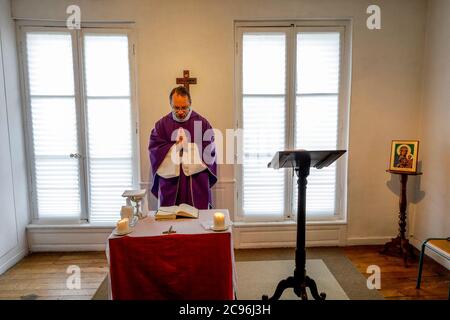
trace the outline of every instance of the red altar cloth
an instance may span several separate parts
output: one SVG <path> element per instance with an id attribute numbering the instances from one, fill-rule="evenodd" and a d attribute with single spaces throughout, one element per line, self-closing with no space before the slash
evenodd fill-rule
<path id="1" fill-rule="evenodd" d="M 165 225 L 173 225 L 175 230 L 182 229 L 189 224 L 196 224 L 194 229 L 199 233 L 189 234 L 178 234 L 150 236 L 137 236 L 109 237 L 110 280 L 113 300 L 159 300 L 163 299 L 178 300 L 229 300 L 234 298 L 233 279 L 233 260 L 231 232 L 225 232 L 199 231 L 199 219 L 180 222 L 177 218 L 177 221 L 152 221 L 149 225 L 157 225 L 158 229 Z M 204 216 L 211 212 L 200 214 Z"/>

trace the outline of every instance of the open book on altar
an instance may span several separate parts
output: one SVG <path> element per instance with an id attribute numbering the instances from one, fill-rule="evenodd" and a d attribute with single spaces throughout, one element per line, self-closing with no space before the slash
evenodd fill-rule
<path id="1" fill-rule="evenodd" d="M 198 209 L 187 204 L 183 203 L 178 206 L 169 206 L 167 207 L 161 206 L 158 210 L 155 215 L 155 219 L 158 220 L 163 220 L 176 219 L 177 217 L 198 218 L 199 214 L 199 210 Z"/>

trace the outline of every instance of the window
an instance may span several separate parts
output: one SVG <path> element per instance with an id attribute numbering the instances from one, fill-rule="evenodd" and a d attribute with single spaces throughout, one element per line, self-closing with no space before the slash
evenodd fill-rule
<path id="1" fill-rule="evenodd" d="M 297 179 L 292 170 L 269 170 L 267 166 L 276 151 L 290 149 L 325 150 L 346 149 L 347 139 L 349 56 L 349 26 L 347 22 L 317 22 L 309 25 L 305 22 L 269 27 L 258 24 L 252 26 L 241 24 L 236 27 L 237 49 L 236 56 L 238 104 L 240 117 L 238 125 L 243 128 L 243 163 L 237 174 L 238 188 L 238 216 L 245 221 L 280 221 L 294 219 L 297 207 Z M 308 178 L 307 195 L 307 219 L 312 220 L 327 219 L 332 220 L 343 219 L 345 214 L 345 180 L 346 160 L 341 160 L 331 166 L 320 170 L 312 168 Z"/>
<path id="2" fill-rule="evenodd" d="M 93 223 L 113 222 L 120 218 L 120 207 L 125 202 L 121 196 L 123 190 L 137 187 L 136 148 L 137 142 L 136 117 L 133 105 L 133 46 L 128 29 L 100 29 L 88 28 L 73 31 L 55 27 L 22 27 L 21 39 L 27 103 L 28 143 L 32 184 L 33 214 L 35 220 L 87 220 Z"/>

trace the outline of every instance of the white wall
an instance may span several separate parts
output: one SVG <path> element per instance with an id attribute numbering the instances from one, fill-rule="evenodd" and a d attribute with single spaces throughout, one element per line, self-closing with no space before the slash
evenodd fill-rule
<path id="1" fill-rule="evenodd" d="M 192 87 L 193 107 L 209 119 L 213 126 L 219 129 L 233 128 L 234 118 L 234 51 L 233 20 L 249 19 L 353 18 L 353 36 L 352 93 L 351 97 L 348 182 L 348 216 L 347 237 L 350 244 L 382 242 L 397 233 L 398 187 L 397 176 L 391 191 L 391 176 L 384 171 L 388 166 L 391 139 L 417 139 L 419 121 L 422 55 L 424 40 L 426 1 L 422 0 L 238 0 L 227 1 L 211 0 L 141 0 L 98 0 L 94 1 L 16 0 L 12 2 L 14 18 L 65 20 L 67 4 L 80 4 L 83 21 L 135 21 L 138 41 L 137 54 L 141 152 L 141 178 L 143 182 L 148 180 L 148 166 L 147 145 L 149 134 L 155 122 L 169 110 L 167 95 L 184 69 L 191 69 L 191 76 L 198 77 L 198 84 Z M 220 166 L 219 171 L 219 204 L 233 211 L 234 172 L 232 166 Z M 366 29 L 367 7 L 375 3 L 381 6 L 382 29 L 377 31 Z M 414 212 L 414 204 L 409 208 Z"/>
<path id="2" fill-rule="evenodd" d="M 0 0 L 0 207 L 0 274 L 17 262 L 27 253 L 27 248 L 25 228 L 29 220 L 28 191 L 26 173 L 21 105 L 16 46 L 14 23 L 11 17 L 10 0 Z"/>
<path id="3" fill-rule="evenodd" d="M 432 0 L 429 4 L 429 9 L 427 23 L 427 32 L 423 83 L 424 87 L 419 136 L 421 144 L 419 158 L 421 158 L 423 175 L 421 179 L 421 189 L 426 193 L 422 200 L 417 207 L 414 224 L 414 239 L 422 241 L 430 237 L 450 237 L 450 100 L 450 1 L 444 0 Z"/>

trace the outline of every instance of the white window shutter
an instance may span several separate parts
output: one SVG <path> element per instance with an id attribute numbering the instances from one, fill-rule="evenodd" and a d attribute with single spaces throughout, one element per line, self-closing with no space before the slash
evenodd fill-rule
<path id="1" fill-rule="evenodd" d="M 70 154 L 78 153 L 77 128 L 77 120 L 74 90 L 74 80 L 72 46 L 71 34 L 67 32 L 31 32 L 26 34 L 26 48 L 29 97 L 31 110 L 32 146 L 34 162 L 35 188 L 38 216 L 42 219 L 51 219 L 60 218 L 79 219 L 81 212 L 80 197 L 81 199 L 80 183 L 79 160 L 75 158 L 70 158 Z"/>
<path id="2" fill-rule="evenodd" d="M 243 59 L 243 99 L 242 104 L 243 112 L 244 152 L 242 173 L 243 213 L 245 219 L 273 220 L 282 219 L 284 213 L 285 195 L 285 176 L 283 171 L 268 169 L 267 165 L 275 152 L 285 148 L 285 126 L 286 100 L 285 96 L 286 44 L 286 34 L 282 32 L 271 32 L 269 33 L 244 33 L 242 53 Z"/>
<path id="3" fill-rule="evenodd" d="M 133 188 L 133 134 L 131 101 L 130 92 L 129 49 L 128 36 L 124 34 L 118 34 L 84 33 L 84 50 L 87 106 L 88 150 L 88 166 L 90 223 L 98 223 L 116 221 L 120 218 L 120 207 L 124 204 L 124 200 L 121 196 L 124 190 Z"/>
<path id="4" fill-rule="evenodd" d="M 338 123 L 340 56 L 340 32 L 298 32 L 297 37 L 297 72 L 295 145 L 297 149 L 316 150 L 333 150 L 337 149 Z M 334 215 L 336 211 L 336 163 L 330 166 L 319 170 L 312 168 L 308 178 L 306 207 L 307 215 Z M 294 184 L 294 192 L 293 211 L 296 212 L 297 206 L 297 189 Z"/>

